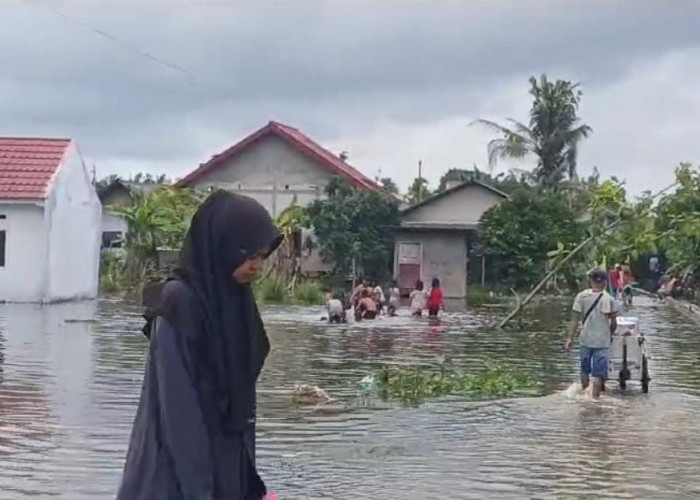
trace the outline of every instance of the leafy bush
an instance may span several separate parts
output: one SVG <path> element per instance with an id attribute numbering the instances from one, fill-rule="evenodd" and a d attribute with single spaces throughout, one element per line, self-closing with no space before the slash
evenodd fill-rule
<path id="1" fill-rule="evenodd" d="M 394 236 L 395 228 L 399 226 L 399 212 L 398 201 L 384 193 L 356 189 L 337 177 L 326 186 L 326 199 L 314 201 L 308 208 L 305 224 L 313 229 L 324 261 L 334 265 L 334 274 L 345 276 L 350 272 L 354 258 L 358 268 L 363 270 L 364 274 L 382 280 L 390 275 L 390 264 L 393 253 Z"/>
<path id="2" fill-rule="evenodd" d="M 319 283 L 315 281 L 303 281 L 298 284 L 293 293 L 295 301 L 305 305 L 319 305 L 323 304 L 324 298 L 324 292 Z"/>
<path id="3" fill-rule="evenodd" d="M 161 247 L 177 249 L 181 246 L 193 215 L 204 197 L 204 193 L 191 190 L 162 186 L 148 193 L 133 195 L 133 205 L 122 207 L 110 207 L 110 213 L 122 217 L 127 225 L 124 247 L 126 251 L 126 275 L 130 283 L 137 286 L 146 279 L 146 275 L 156 267 L 157 249 Z"/>
<path id="4" fill-rule="evenodd" d="M 582 240 L 584 235 L 584 226 L 579 216 L 570 206 L 565 196 L 558 192 L 532 188 L 519 188 L 512 193 L 510 197 L 486 212 L 482 217 L 480 224 L 483 245 L 488 253 L 500 255 L 510 265 L 505 267 L 499 281 L 511 284 L 518 288 L 525 287 L 536 282 L 545 271 L 549 252 L 554 249 L 570 250 Z"/>
<path id="5" fill-rule="evenodd" d="M 281 304 L 287 302 L 289 298 L 288 291 L 288 283 L 283 276 L 276 274 L 271 274 L 256 281 L 254 285 L 256 296 L 261 302 Z"/>
<path id="6" fill-rule="evenodd" d="M 121 290 L 124 285 L 125 279 L 125 263 L 122 255 L 117 252 L 108 250 L 101 253 L 100 262 L 100 289 L 105 293 L 115 293 Z"/>

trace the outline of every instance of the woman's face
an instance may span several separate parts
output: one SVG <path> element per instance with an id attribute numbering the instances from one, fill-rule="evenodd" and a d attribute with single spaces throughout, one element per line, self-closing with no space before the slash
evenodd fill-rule
<path id="1" fill-rule="evenodd" d="M 250 257 L 233 272 L 233 279 L 237 282 L 241 284 L 249 283 L 257 272 L 261 267 L 266 257 L 269 253 L 269 248 L 265 248 L 254 254 Z"/>

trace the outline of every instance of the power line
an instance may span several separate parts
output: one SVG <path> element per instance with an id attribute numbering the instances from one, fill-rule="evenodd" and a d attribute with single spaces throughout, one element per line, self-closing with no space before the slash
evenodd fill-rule
<path id="1" fill-rule="evenodd" d="M 40 4 L 31 0 L 22 0 L 24 3 L 33 7 L 39 7 L 44 9 L 63 19 L 67 22 L 88 31 L 90 31 L 108 40 L 114 45 L 179 73 L 185 77 L 190 85 L 194 85 L 197 82 L 195 76 L 181 66 L 166 59 L 160 57 L 152 53 L 129 44 L 123 41 L 114 35 L 100 28 L 95 27 L 83 20 L 68 15 L 61 11 L 44 4 Z"/>

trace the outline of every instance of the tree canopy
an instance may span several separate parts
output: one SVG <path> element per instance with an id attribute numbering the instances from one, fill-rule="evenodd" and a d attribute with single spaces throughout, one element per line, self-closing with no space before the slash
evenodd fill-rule
<path id="1" fill-rule="evenodd" d="M 482 119 L 475 122 L 497 132 L 501 137 L 491 140 L 488 145 L 489 163 L 492 167 L 501 159 L 520 159 L 533 155 L 537 162 L 532 174 L 539 185 L 553 187 L 565 178 L 576 179 L 578 144 L 591 133 L 592 129 L 587 125 L 581 124 L 578 115 L 578 109 L 582 95 L 578 84 L 563 80 L 550 81 L 543 74 L 538 81 L 534 76 L 530 78 L 530 94 L 533 100 L 527 125 L 512 119 L 508 120 L 508 127 L 491 121 Z"/>
<path id="2" fill-rule="evenodd" d="M 399 195 L 400 193 L 398 186 L 391 178 L 387 177 L 382 177 L 378 181 L 381 185 L 387 192 L 392 194 Z"/>
<path id="3" fill-rule="evenodd" d="M 676 180 L 677 186 L 674 192 L 667 194 L 660 199 L 656 211 L 656 230 L 659 235 L 659 246 L 664 250 L 674 272 L 681 277 L 693 276 L 697 279 L 700 272 L 700 167 L 693 168 L 690 164 L 682 163 L 676 170 Z"/>
<path id="4" fill-rule="evenodd" d="M 486 212 L 482 217 L 480 224 L 483 245 L 488 253 L 499 255 L 506 265 L 503 267 L 501 279 L 520 287 L 534 283 L 545 271 L 549 251 L 558 247 L 571 249 L 581 240 L 584 233 L 582 225 L 564 197 L 556 193 L 535 188 L 521 187 L 512 192 L 510 197 Z"/>
<path id="5" fill-rule="evenodd" d="M 345 275 L 351 271 L 353 258 L 358 266 L 366 275 L 384 279 L 389 273 L 389 265 L 393 251 L 393 236 L 395 229 L 399 224 L 399 213 L 397 201 L 381 193 L 356 189 L 337 177 L 328 184 L 325 191 L 327 198 L 314 201 L 307 209 L 307 225 L 313 228 L 324 261 L 333 264 L 335 273 Z"/>
<path id="6" fill-rule="evenodd" d="M 416 177 L 410 187 L 406 195 L 404 198 L 406 202 L 410 204 L 414 204 L 419 202 L 429 197 L 432 193 L 429 187 L 428 181 L 424 178 Z"/>

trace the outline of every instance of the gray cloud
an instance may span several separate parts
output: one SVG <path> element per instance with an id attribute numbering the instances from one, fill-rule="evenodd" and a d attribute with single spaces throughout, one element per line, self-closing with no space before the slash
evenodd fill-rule
<path id="1" fill-rule="evenodd" d="M 136 164 L 155 165 L 181 173 L 271 119 L 289 121 L 324 143 L 351 142 L 361 149 L 376 151 L 377 133 L 388 123 L 391 129 L 427 130 L 436 123 L 467 121 L 477 116 L 523 116 L 528 104 L 526 77 L 541 73 L 583 81 L 585 94 L 584 117 L 590 106 L 596 119 L 620 123 L 614 108 L 615 98 L 608 98 L 608 114 L 590 102 L 597 96 L 609 96 L 608 88 L 624 93 L 624 82 L 634 81 L 640 69 L 669 55 L 700 47 L 698 2 L 506 2 L 290 2 L 286 3 L 196 2 L 24 2 L 0 3 L 4 29 L 0 33 L 0 126 L 6 133 L 75 136 L 87 156 L 113 170 Z M 403 146 L 393 134 L 374 157 L 356 156 L 369 173 Z M 592 139 L 582 157 L 603 161 L 612 141 Z M 442 162 L 463 155 L 466 165 L 484 155 L 461 147 L 456 139 Z M 386 166 L 397 178 L 406 176 L 398 167 Z M 673 137 L 685 136 L 684 130 L 675 130 Z M 616 169 L 631 169 L 623 160 Z M 697 134 L 695 123 L 686 124 Z M 673 92 L 674 84 L 663 88 Z"/>

